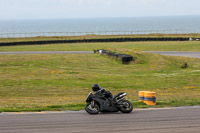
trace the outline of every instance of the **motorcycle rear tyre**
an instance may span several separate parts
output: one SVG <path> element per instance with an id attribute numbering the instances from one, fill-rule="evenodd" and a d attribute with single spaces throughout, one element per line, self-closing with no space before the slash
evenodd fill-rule
<path id="1" fill-rule="evenodd" d="M 123 100 L 122 103 L 126 103 L 125 102 L 129 104 L 129 109 L 128 109 L 125 107 L 124 106 L 120 108 L 120 111 L 123 113 L 128 113 L 132 112 L 133 108 L 132 104 L 127 100 Z"/>
<path id="2" fill-rule="evenodd" d="M 99 113 L 100 112 L 100 108 L 98 104 L 94 104 L 94 106 L 97 110 L 98 111 L 93 111 L 88 108 L 88 106 L 92 103 L 87 103 L 85 106 L 85 111 L 90 114 L 94 115 Z"/>

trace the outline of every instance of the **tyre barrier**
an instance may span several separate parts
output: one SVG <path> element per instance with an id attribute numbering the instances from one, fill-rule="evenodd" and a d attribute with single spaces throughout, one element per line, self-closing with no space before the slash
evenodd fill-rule
<path id="1" fill-rule="evenodd" d="M 139 91 L 139 100 L 140 102 L 144 102 L 144 92 L 146 91 Z"/>
<path id="2" fill-rule="evenodd" d="M 143 102 L 147 105 L 156 105 L 156 92 L 146 91 L 139 91 L 139 101 L 142 102 Z"/>
<path id="3" fill-rule="evenodd" d="M 126 54 L 122 54 L 109 51 L 101 49 L 97 50 L 94 50 L 94 53 L 96 53 L 104 55 L 108 55 L 108 56 L 116 58 L 116 59 L 120 59 L 123 65 L 124 64 L 129 64 L 131 60 L 132 61 L 135 59 L 130 55 Z"/>
<path id="4" fill-rule="evenodd" d="M 54 40 L 38 41 L 31 41 L 15 42 L 6 42 L 0 43 L 0 46 L 6 46 L 23 45 L 33 45 L 48 44 L 65 43 L 80 43 L 97 42 L 120 42 L 137 41 L 189 41 L 190 38 L 182 38 L 178 37 L 180 38 L 114 38 L 98 39 L 87 39 L 71 40 Z"/>

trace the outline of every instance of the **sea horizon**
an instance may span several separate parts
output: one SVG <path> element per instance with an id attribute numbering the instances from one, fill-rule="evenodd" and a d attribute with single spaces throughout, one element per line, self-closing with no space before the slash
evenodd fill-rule
<path id="1" fill-rule="evenodd" d="M 0 20 L 0 34 L 9 33 L 20 33 L 43 32 L 89 32 L 112 31 L 148 31 L 153 30 L 164 31 L 168 31 L 172 30 L 177 31 L 183 33 L 200 33 L 200 15 L 181 15 L 179 16 L 148 16 L 126 17 L 116 17 L 110 18 L 112 17 L 100 18 L 72 18 L 44 19 L 29 19 L 23 20 L 25 19 L 9 20 Z"/>

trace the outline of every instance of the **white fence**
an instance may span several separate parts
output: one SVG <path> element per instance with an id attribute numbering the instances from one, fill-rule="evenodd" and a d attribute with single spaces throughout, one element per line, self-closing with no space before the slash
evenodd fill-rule
<path id="1" fill-rule="evenodd" d="M 36 37 L 43 36 L 47 37 L 60 36 L 77 36 L 94 35 L 132 35 L 149 34 L 159 33 L 164 34 L 177 34 L 194 33 L 200 33 L 200 30 L 182 30 L 179 29 L 175 30 L 149 30 L 131 31 L 108 31 L 90 32 L 39 32 L 21 33 L 0 33 L 0 38 L 17 38 L 32 37 Z"/>

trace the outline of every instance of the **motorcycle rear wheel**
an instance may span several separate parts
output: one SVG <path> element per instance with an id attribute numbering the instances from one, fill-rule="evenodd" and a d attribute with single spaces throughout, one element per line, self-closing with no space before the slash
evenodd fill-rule
<path id="1" fill-rule="evenodd" d="M 132 112 L 133 108 L 132 104 L 127 100 L 124 100 L 120 103 L 122 104 L 120 108 L 120 111 L 123 113 L 128 113 Z"/>
<path id="2" fill-rule="evenodd" d="M 100 112 L 100 108 L 98 104 L 94 104 L 94 107 L 91 106 L 91 103 L 87 103 L 85 106 L 85 111 L 90 114 L 98 114 Z"/>

